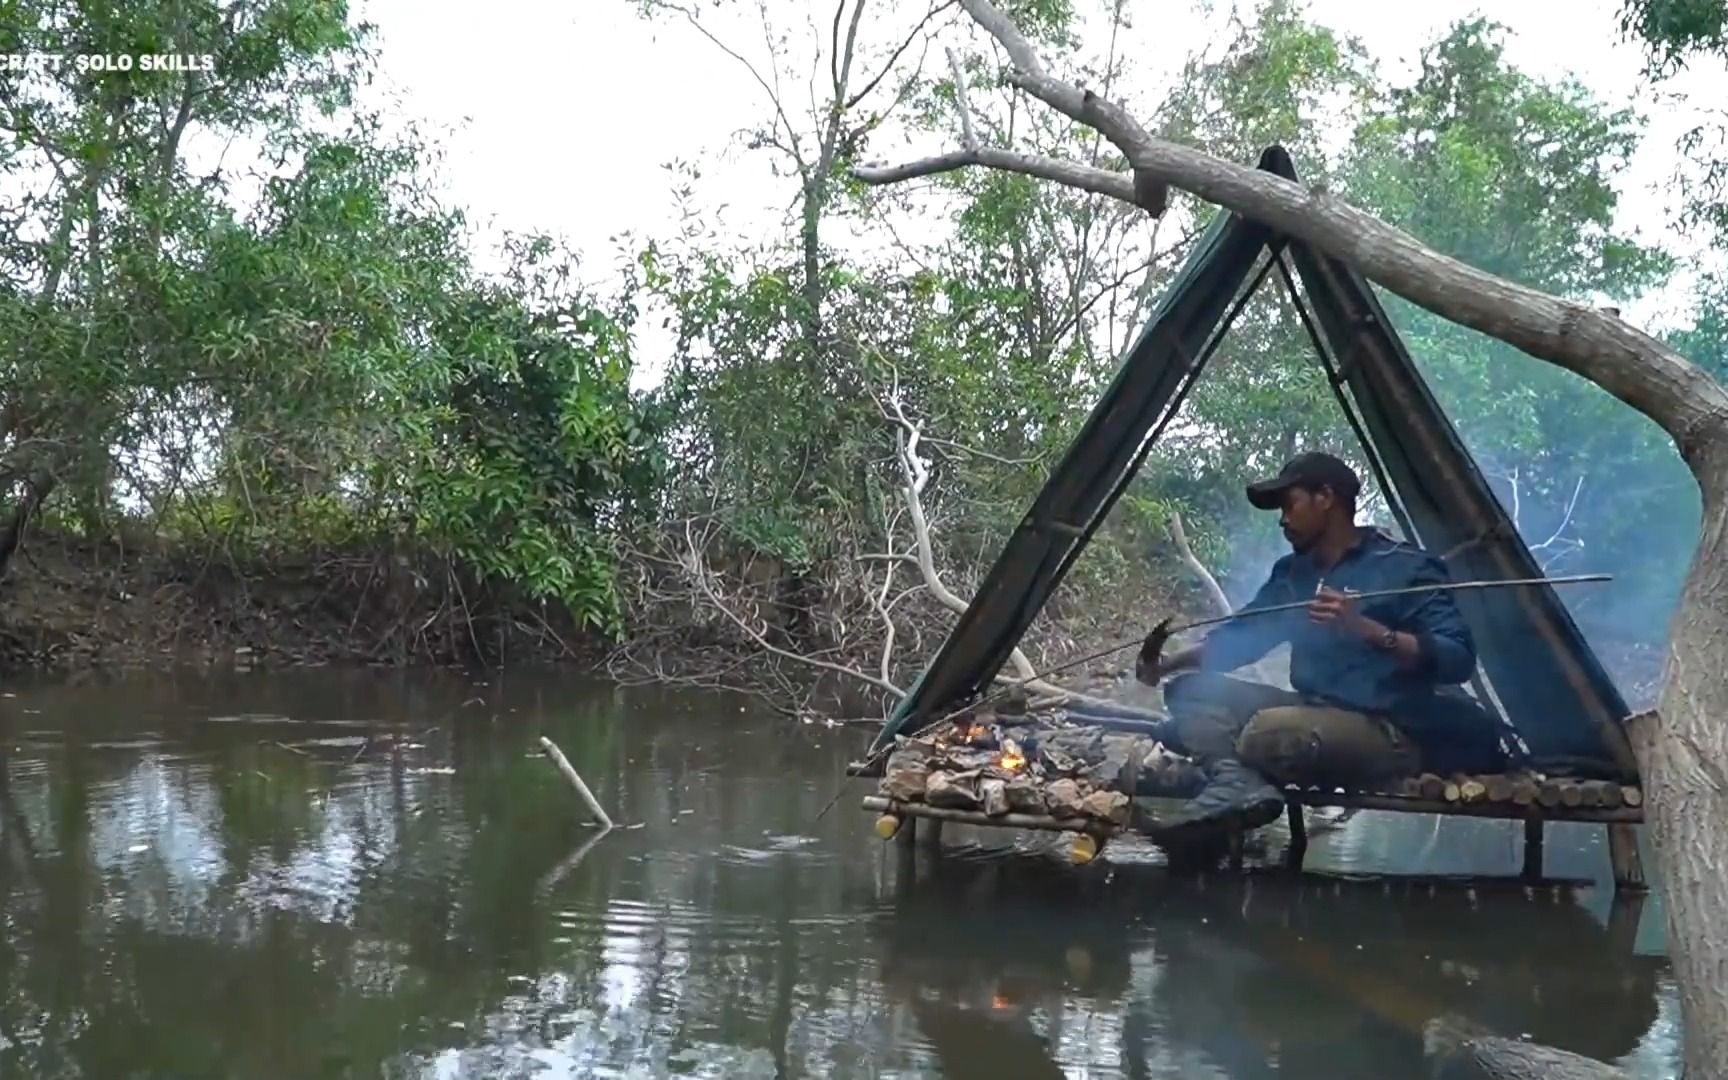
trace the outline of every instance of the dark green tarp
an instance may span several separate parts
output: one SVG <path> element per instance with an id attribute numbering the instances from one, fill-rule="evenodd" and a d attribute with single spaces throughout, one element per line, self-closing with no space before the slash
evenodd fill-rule
<path id="1" fill-rule="evenodd" d="M 1394 510 L 1424 548 L 1446 559 L 1456 580 L 1541 576 L 1541 570 L 1431 393 L 1366 281 L 1340 263 L 1240 216 L 1221 213 L 1202 236 L 1100 401 L 1005 546 L 967 611 L 876 740 L 874 750 L 966 703 L 991 685 L 1006 660 L 1138 468 L 1146 440 L 1196 373 L 1199 359 L 1255 269 L 1282 250 L 1293 266 L 1324 357 L 1338 376 Z M 1481 669 L 1491 687 L 1490 701 L 1526 744 L 1535 765 L 1554 771 L 1635 779 L 1618 722 L 1629 712 L 1619 692 L 1551 587 L 1459 592 L 1459 606 L 1477 638 Z M 1294 181 L 1294 166 L 1281 146 L 1265 151 L 1258 167 Z"/>

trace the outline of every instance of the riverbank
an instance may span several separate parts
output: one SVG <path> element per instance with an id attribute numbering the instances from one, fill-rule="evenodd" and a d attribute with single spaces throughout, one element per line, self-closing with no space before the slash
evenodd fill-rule
<path id="1" fill-rule="evenodd" d="M 239 558 L 218 550 L 197 552 L 154 544 L 93 543 L 74 537 L 34 531 L 0 583 L 0 671 L 64 671 L 92 667 L 158 667 L 188 665 L 430 664 L 455 665 L 564 661 L 593 667 L 602 661 L 608 645 L 577 629 L 569 618 L 472 581 L 444 564 L 388 552 L 327 550 L 293 557 Z"/>

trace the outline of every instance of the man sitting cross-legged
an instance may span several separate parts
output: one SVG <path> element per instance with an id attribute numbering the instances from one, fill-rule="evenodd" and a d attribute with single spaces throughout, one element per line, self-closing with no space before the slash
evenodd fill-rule
<path id="1" fill-rule="evenodd" d="M 1258 828 L 1279 816 L 1282 794 L 1270 782 L 1354 787 L 1422 771 L 1495 771 L 1505 766 L 1506 754 L 1498 721 L 1455 687 L 1474 673 L 1474 641 L 1447 590 L 1357 600 L 1353 594 L 1448 582 L 1450 577 L 1440 560 L 1353 520 L 1360 483 L 1352 468 L 1332 455 L 1309 452 L 1291 460 L 1275 478 L 1248 486 L 1247 497 L 1256 508 L 1281 510 L 1280 524 L 1293 552 L 1279 559 L 1246 610 L 1311 599 L 1305 608 L 1244 618 L 1219 625 L 1201 644 L 1135 673 L 1151 686 L 1174 674 L 1164 693 L 1174 743 L 1199 761 L 1209 782 L 1175 817 L 1159 823 L 1159 832 L 1173 840 L 1188 832 Z M 1284 641 L 1290 643 L 1290 691 L 1222 674 L 1259 659 Z"/>

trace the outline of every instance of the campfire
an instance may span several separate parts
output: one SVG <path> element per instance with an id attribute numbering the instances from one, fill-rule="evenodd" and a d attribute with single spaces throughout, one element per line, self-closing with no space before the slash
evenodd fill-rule
<path id="1" fill-rule="evenodd" d="M 1040 716 L 1016 715 L 1009 720 L 984 712 L 944 722 L 913 737 L 901 737 L 886 764 L 879 793 L 892 801 L 999 816 L 1015 814 L 1074 819 L 1092 819 L 1118 826 L 1128 823 L 1133 795 L 1185 795 L 1197 790 L 1201 777 L 1196 767 L 1148 736 L 1107 730 L 1098 726 L 1071 722 L 1064 715 Z"/>

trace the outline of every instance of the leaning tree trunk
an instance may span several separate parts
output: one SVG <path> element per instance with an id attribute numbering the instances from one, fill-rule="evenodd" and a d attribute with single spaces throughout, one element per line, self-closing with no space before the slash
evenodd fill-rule
<path id="1" fill-rule="evenodd" d="M 909 164 L 858 166 L 853 175 L 869 184 L 888 184 L 976 165 L 1026 174 L 1163 212 L 1165 187 L 1176 187 L 1310 245 L 1406 300 L 1584 377 L 1658 423 L 1672 439 L 1700 486 L 1704 508 L 1702 536 L 1672 629 L 1658 708 L 1628 721 L 1648 796 L 1645 803 L 1681 998 L 1687 1080 L 1728 1080 L 1728 933 L 1721 921 L 1728 904 L 1728 389 L 1664 343 L 1603 311 L 1511 282 L 1434 251 L 1407 233 L 1328 193 L 1149 134 L 1123 106 L 1049 74 L 1015 22 L 988 0 L 957 0 L 975 22 L 999 43 L 1009 58 L 1008 83 L 1110 139 L 1131 165 L 1128 174 L 980 143 L 959 91 L 964 146 L 960 149 Z"/>
<path id="2" fill-rule="evenodd" d="M 1728 659 L 1728 445 L 1716 444 L 1693 463 L 1703 494 L 1703 530 L 1671 632 L 1657 710 L 1639 714 L 1628 725 L 1646 791 L 1647 826 L 1654 852 L 1680 997 L 1687 1080 L 1728 1076 L 1728 866 L 1728 682 L 1722 675 Z"/>

